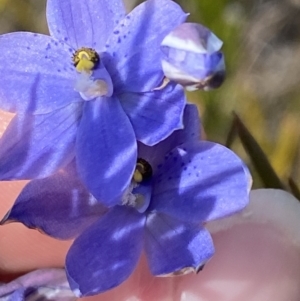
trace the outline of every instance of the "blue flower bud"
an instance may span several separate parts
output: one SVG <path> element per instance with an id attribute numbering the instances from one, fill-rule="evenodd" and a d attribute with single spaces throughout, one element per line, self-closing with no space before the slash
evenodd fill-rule
<path id="1" fill-rule="evenodd" d="M 206 90 L 217 88 L 223 83 L 225 76 L 225 68 L 224 55 L 220 50 L 222 46 L 223 42 L 208 29 L 200 24 L 192 23 L 183 23 L 176 28 L 165 37 L 161 44 L 162 56 L 162 68 L 167 78 L 180 84 L 190 91 L 201 89 Z"/>

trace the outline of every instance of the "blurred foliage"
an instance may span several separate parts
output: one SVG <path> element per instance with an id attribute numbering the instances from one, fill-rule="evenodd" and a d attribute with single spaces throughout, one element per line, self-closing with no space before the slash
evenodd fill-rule
<path id="1" fill-rule="evenodd" d="M 198 105 L 208 139 L 214 141 L 225 144 L 233 119 L 232 111 L 235 111 L 252 134 L 266 155 L 279 178 L 286 184 L 290 182 L 295 189 L 300 182 L 299 124 L 300 106 L 300 43 L 300 0 L 286 0 L 278 1 L 264 0 L 240 1 L 228 0 L 220 0 L 216 2 L 209 0 L 177 0 L 186 12 L 190 12 L 189 22 L 199 22 L 208 27 L 220 38 L 224 41 L 223 50 L 226 58 L 227 72 L 227 79 L 220 89 L 208 92 L 199 91 L 188 94 L 188 99 Z M 45 13 L 45 0 L 0 0 L 0 34 L 20 30 L 47 33 Z M 264 186 L 243 147 L 240 139 L 235 139 L 232 145 L 233 150 L 247 162 L 254 177 L 254 187 Z M 135 0 L 126 0 L 130 5 L 135 4 Z"/>

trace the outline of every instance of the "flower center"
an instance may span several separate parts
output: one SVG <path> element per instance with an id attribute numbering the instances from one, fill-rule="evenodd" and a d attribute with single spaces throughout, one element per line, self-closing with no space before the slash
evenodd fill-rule
<path id="1" fill-rule="evenodd" d="M 99 63 L 100 59 L 99 55 L 98 54 L 94 49 L 90 48 L 82 47 L 75 52 L 72 58 L 74 66 L 76 67 L 76 69 L 79 73 L 84 72 L 88 73 L 95 68 L 96 68 Z"/>
<path id="2" fill-rule="evenodd" d="M 124 194 L 122 200 L 122 205 L 126 205 L 134 208 L 142 214 L 148 207 L 150 202 L 152 186 L 150 181 L 152 176 L 152 168 L 150 164 L 145 160 L 141 158 L 138 158 L 135 171 L 130 185 Z"/>
<path id="3" fill-rule="evenodd" d="M 151 165 L 145 160 L 141 158 L 138 158 L 137 161 L 136 168 L 134 173 L 133 178 L 135 182 L 140 183 L 151 178 L 153 173 Z"/>
<path id="4" fill-rule="evenodd" d="M 73 63 L 78 75 L 76 80 L 74 89 L 79 92 L 82 98 L 87 101 L 103 96 L 110 97 L 113 92 L 113 86 L 111 78 L 109 74 L 100 59 L 100 56 L 94 49 L 90 48 L 82 47 L 75 52 L 72 58 Z"/>

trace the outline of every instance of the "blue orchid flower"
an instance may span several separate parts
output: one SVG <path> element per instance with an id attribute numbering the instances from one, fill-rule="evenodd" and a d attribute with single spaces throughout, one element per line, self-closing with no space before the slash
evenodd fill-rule
<path id="1" fill-rule="evenodd" d="M 78 171 L 85 184 L 95 197 L 104 201 L 109 206 L 114 205 L 130 183 L 137 157 L 137 140 L 148 145 L 154 145 L 169 136 L 174 130 L 182 128 L 182 119 L 185 103 L 184 91 L 173 83 L 162 89 L 158 89 L 164 77 L 160 60 L 160 44 L 164 37 L 174 28 L 186 20 L 186 15 L 177 4 L 169 0 L 148 0 L 135 8 L 131 13 L 126 16 L 122 0 L 47 0 L 47 17 L 50 36 L 26 32 L 8 33 L 0 37 L 0 50 L 2 55 L 0 97 L 0 108 L 16 114 L 0 142 L 0 180 L 31 179 L 47 177 L 72 161 L 76 153 Z"/>
<path id="2" fill-rule="evenodd" d="M 180 84 L 190 91 L 197 90 L 197 89 L 210 90 L 219 87 L 223 82 L 225 78 L 225 68 L 224 55 L 220 50 L 223 43 L 218 37 L 207 28 L 200 24 L 192 23 L 183 23 L 178 26 L 165 37 L 161 44 L 162 58 L 162 67 L 166 77 L 167 78 Z"/>
<path id="3" fill-rule="evenodd" d="M 1 224 L 14 221 L 21 222 L 29 227 L 36 228 L 54 237 L 63 239 L 77 237 L 67 254 L 66 269 L 70 285 L 77 296 L 93 295 L 111 289 L 126 280 L 133 271 L 144 248 L 152 275 L 176 275 L 193 271 L 197 273 L 215 252 L 211 236 L 204 226 L 206 222 L 232 214 L 244 208 L 248 202 L 250 180 L 248 171 L 240 159 L 230 150 L 218 144 L 206 141 L 200 141 L 200 125 L 197 108 L 193 105 L 186 105 L 184 117 L 184 129 L 175 131 L 169 138 L 152 147 L 139 143 L 138 159 L 135 172 L 131 183 L 116 206 L 106 209 L 87 192 L 76 174 L 76 169 L 70 166 L 64 171 L 44 179 L 32 180 L 21 192 L 11 210 L 4 218 Z"/>
<path id="4" fill-rule="evenodd" d="M 78 299 L 72 292 L 68 284 L 65 273 L 64 269 L 42 269 L 34 271 L 22 276 L 7 284 L 0 284 L 0 300 L 7 301 L 74 301 Z"/>

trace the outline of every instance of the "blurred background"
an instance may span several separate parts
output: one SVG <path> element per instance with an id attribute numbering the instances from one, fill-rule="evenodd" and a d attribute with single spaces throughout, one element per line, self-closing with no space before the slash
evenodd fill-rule
<path id="1" fill-rule="evenodd" d="M 300 95 L 300 0 L 254 0 L 250 1 L 242 0 L 221 0 L 217 1 L 205 0 L 183 0 L 178 2 L 186 12 L 190 12 L 189 22 L 199 22 L 208 27 L 224 42 L 223 50 L 225 54 L 227 70 L 227 78 L 224 84 L 217 90 L 208 92 L 199 91 L 188 94 L 188 99 L 198 105 L 208 140 L 214 141 L 225 144 L 233 119 L 232 111 L 235 111 L 255 138 L 267 156 L 280 179 L 287 184 L 288 178 L 292 177 L 296 184 L 300 184 L 300 149 L 299 145 Z M 0 34 L 16 31 L 29 31 L 47 33 L 45 13 L 46 0 L 0 0 Z M 264 186 L 237 136 L 231 148 L 247 162 L 254 176 L 254 187 Z M 127 0 L 126 4 L 129 10 L 140 1 Z"/>

